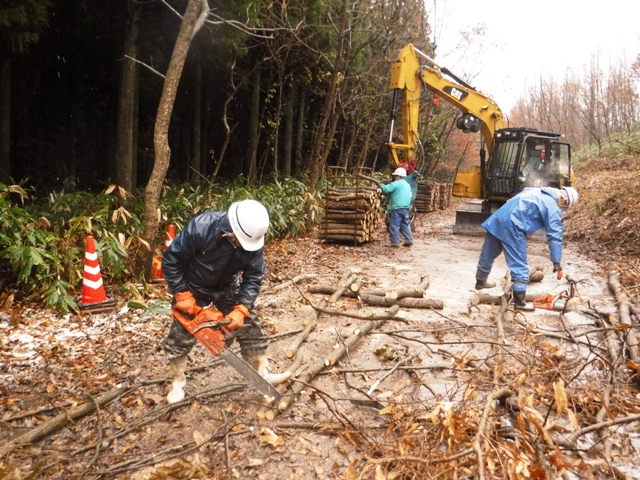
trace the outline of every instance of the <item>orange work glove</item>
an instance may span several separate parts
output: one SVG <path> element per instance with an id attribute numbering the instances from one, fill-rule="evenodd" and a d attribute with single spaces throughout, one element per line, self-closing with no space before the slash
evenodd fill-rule
<path id="1" fill-rule="evenodd" d="M 556 273 L 557 273 L 557 280 L 561 280 L 563 276 L 563 270 L 561 265 L 559 262 L 555 262 L 554 264 L 553 262 L 553 272 Z"/>
<path id="2" fill-rule="evenodd" d="M 223 326 L 223 329 L 228 332 L 234 331 L 238 329 L 244 325 L 244 320 L 250 313 L 249 309 L 245 306 L 241 304 L 237 304 L 234 308 L 230 313 L 225 316 L 225 320 L 229 320 L 231 323 Z"/>
<path id="3" fill-rule="evenodd" d="M 193 295 L 190 291 L 183 292 L 177 293 L 174 297 L 176 301 L 175 308 L 189 315 L 195 315 L 196 311 L 196 301 Z"/>

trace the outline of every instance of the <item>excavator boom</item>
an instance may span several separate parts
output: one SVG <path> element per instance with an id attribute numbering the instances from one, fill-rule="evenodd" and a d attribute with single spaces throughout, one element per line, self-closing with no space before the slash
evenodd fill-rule
<path id="1" fill-rule="evenodd" d="M 445 68 L 440 66 L 426 54 L 415 48 L 413 44 L 408 44 L 400 52 L 392 68 L 390 87 L 393 93 L 391 116 L 391 128 L 388 145 L 392 166 L 397 167 L 401 163 L 400 154 L 404 162 L 415 161 L 416 148 L 419 143 L 419 116 L 420 102 L 426 91 L 433 92 L 434 98 L 443 99 L 462 112 L 455 125 L 465 133 L 481 133 L 481 147 L 479 153 L 479 164 L 466 171 L 456 172 L 452 195 L 468 199 L 457 208 L 455 232 L 464 234 L 485 233 L 480 224 L 502 204 L 526 186 L 553 186 L 558 188 L 573 183 L 569 145 L 560 140 L 560 135 L 526 128 L 505 128 L 503 113 L 494 101 Z M 394 125 L 399 116 L 402 124 L 402 141 L 394 141 Z M 421 65 L 419 57 L 428 61 L 432 66 Z"/>

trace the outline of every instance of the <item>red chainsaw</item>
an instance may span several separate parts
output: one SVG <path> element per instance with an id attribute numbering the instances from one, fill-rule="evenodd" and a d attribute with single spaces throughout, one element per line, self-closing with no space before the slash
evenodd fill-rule
<path id="1" fill-rule="evenodd" d="M 226 347 L 226 343 L 234 338 L 238 331 L 226 333 L 222 327 L 230 323 L 218 309 L 211 307 L 205 308 L 197 307 L 193 317 L 175 308 L 171 309 L 174 317 L 181 323 L 183 327 L 215 355 L 219 356 L 231 366 L 256 389 L 274 401 L 278 401 L 282 398 L 280 392 L 247 363 Z"/>

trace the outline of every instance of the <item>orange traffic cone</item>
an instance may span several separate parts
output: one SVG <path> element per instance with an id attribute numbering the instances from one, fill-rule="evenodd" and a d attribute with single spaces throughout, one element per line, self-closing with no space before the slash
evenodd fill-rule
<path id="1" fill-rule="evenodd" d="M 116 300 L 107 298 L 105 292 L 101 275 L 99 262 L 96 250 L 93 236 L 88 236 L 86 240 L 86 250 L 85 254 L 83 282 L 82 299 L 79 303 L 79 310 L 90 313 L 94 313 L 112 310 L 116 305 Z"/>
<path id="2" fill-rule="evenodd" d="M 162 272 L 161 255 L 158 255 L 152 260 L 151 283 L 162 283 L 166 282 L 166 281 Z M 171 244 L 176 235 L 175 234 L 175 230 L 173 225 L 169 224 L 167 228 L 165 239 L 165 243 L 164 250 L 166 250 Z"/>

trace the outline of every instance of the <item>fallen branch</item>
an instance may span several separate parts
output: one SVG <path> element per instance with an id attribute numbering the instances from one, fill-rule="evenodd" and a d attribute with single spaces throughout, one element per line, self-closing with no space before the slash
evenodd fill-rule
<path id="1" fill-rule="evenodd" d="M 297 352 L 302 343 L 306 340 L 311 332 L 316 328 L 317 324 L 316 315 L 314 317 L 307 320 L 307 324 L 299 335 L 295 338 L 286 351 L 285 354 L 287 358 L 292 358 Z M 315 313 L 318 311 L 314 309 Z"/>
<path id="2" fill-rule="evenodd" d="M 579 437 L 598 430 L 616 425 L 620 425 L 630 423 L 637 421 L 640 421 L 640 414 L 634 414 L 614 420 L 610 420 L 590 425 L 590 426 L 579 429 L 570 435 L 568 442 L 573 445 Z"/>
<path id="3" fill-rule="evenodd" d="M 389 371 L 384 374 L 381 378 L 374 382 L 367 392 L 367 395 L 371 395 L 380 384 L 383 381 L 394 373 L 399 367 L 405 363 L 406 363 L 407 359 L 403 359 L 399 361 L 398 361 L 394 367 Z"/>
<path id="4" fill-rule="evenodd" d="M 291 386 L 291 394 L 283 398 L 276 409 L 272 410 L 271 415 L 275 418 L 291 406 L 296 396 L 304 389 L 304 384 L 308 383 L 327 367 L 335 364 L 367 334 L 385 323 L 387 319 L 368 322 L 362 327 L 354 331 L 352 335 L 346 339 L 342 347 L 337 350 L 326 358 L 308 367 Z M 389 316 L 395 315 L 399 308 L 396 306 L 388 311 Z"/>
<path id="5" fill-rule="evenodd" d="M 306 280 L 316 279 L 319 276 L 316 274 L 302 274 L 274 286 L 270 290 L 266 290 L 266 292 L 260 292 L 263 293 L 274 293 L 283 289 L 289 286 L 294 285 L 303 281 Z"/>
<path id="6" fill-rule="evenodd" d="M 35 428 L 22 434 L 0 447 L 0 455 L 5 455 L 21 444 L 26 444 L 35 442 L 47 436 L 65 426 L 71 421 L 79 419 L 96 410 L 96 407 L 103 407 L 115 399 L 129 392 L 132 388 L 127 384 L 119 385 L 106 392 L 104 392 L 88 401 L 72 408 L 43 423 Z"/>
<path id="7" fill-rule="evenodd" d="M 334 316 L 342 316 L 355 319 L 367 321 L 373 321 L 385 319 L 386 320 L 395 320 L 407 324 L 410 322 L 408 320 L 401 317 L 398 317 L 389 313 L 391 310 L 388 310 L 387 313 L 380 314 L 372 313 L 368 315 L 363 315 L 353 314 L 346 312 L 335 310 L 333 310 L 317 307 L 311 304 L 312 308 L 322 313 Z M 400 310 L 398 305 L 392 305 L 392 306 L 397 306 L 398 308 L 392 311 L 396 312 Z"/>
<path id="8" fill-rule="evenodd" d="M 301 345 L 308 337 L 311 332 L 316 328 L 318 313 L 322 311 L 326 306 L 330 299 L 322 299 L 319 307 L 315 307 L 311 301 L 305 296 L 303 292 L 299 290 L 303 297 L 307 300 L 314 310 L 305 327 L 299 336 L 295 338 L 285 353 L 287 358 L 292 358 L 297 352 Z M 347 269 L 343 274 L 338 283 L 338 288 L 333 291 L 330 298 L 338 298 L 345 290 L 349 286 L 356 280 L 357 276 Z"/>
<path id="9" fill-rule="evenodd" d="M 626 337 L 626 343 L 629 356 L 636 364 L 640 362 L 640 344 L 635 330 L 627 327 L 632 326 L 631 311 L 631 304 L 629 299 L 622 287 L 620 280 L 620 274 L 616 271 L 609 272 L 609 280 L 608 284 L 610 291 L 614 294 L 618 308 L 620 318 L 620 322 L 623 327 L 624 333 Z"/>
<path id="10" fill-rule="evenodd" d="M 496 347 L 496 361 L 493 367 L 493 390 L 486 400 L 481 419 L 471 447 L 476 455 L 476 460 L 478 467 L 477 473 L 479 480 L 484 480 L 485 476 L 485 462 L 481 442 L 483 440 L 489 417 L 495 408 L 497 398 L 513 395 L 511 389 L 500 384 L 503 366 L 502 344 L 504 346 L 504 338 L 503 317 L 508 310 L 508 300 L 512 285 L 510 281 L 507 281 L 501 299 L 501 305 L 495 319 L 497 327 L 497 342 L 499 346 Z"/>

